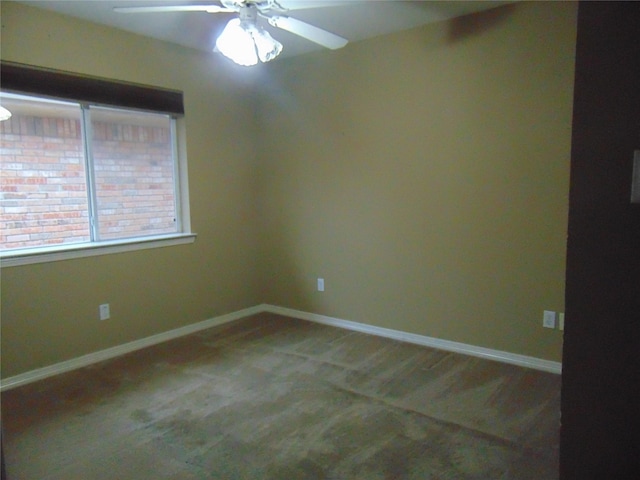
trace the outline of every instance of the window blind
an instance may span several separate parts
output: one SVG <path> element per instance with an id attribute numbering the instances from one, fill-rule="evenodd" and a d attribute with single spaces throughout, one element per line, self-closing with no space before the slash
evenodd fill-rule
<path id="1" fill-rule="evenodd" d="M 0 62 L 0 89 L 17 93 L 34 94 L 50 97 L 107 106 L 121 107 L 180 116 L 184 115 L 183 93 L 179 91 L 119 81 L 36 67 L 10 62 Z"/>

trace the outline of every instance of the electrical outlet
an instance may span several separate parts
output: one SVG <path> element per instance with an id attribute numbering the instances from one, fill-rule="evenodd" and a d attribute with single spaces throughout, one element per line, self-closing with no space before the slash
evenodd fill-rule
<path id="1" fill-rule="evenodd" d="M 565 314 L 562 312 L 560 312 L 558 318 L 558 326 L 559 330 L 563 331 L 564 330 Z"/>
<path id="2" fill-rule="evenodd" d="M 556 313 L 553 311 L 549 311 L 545 310 L 543 313 L 543 327 L 548 328 L 554 329 L 555 328 L 556 320 Z"/>
<path id="3" fill-rule="evenodd" d="M 105 320 L 110 318 L 110 308 L 109 304 L 103 304 L 99 306 L 99 316 L 100 320 Z"/>
<path id="4" fill-rule="evenodd" d="M 325 289 L 324 280 L 323 278 L 318 278 L 317 281 L 317 290 L 320 292 L 324 292 Z"/>

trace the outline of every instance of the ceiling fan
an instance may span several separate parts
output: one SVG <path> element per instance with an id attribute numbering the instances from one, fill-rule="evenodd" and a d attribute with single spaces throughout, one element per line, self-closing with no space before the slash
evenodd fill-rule
<path id="1" fill-rule="evenodd" d="M 279 55 L 283 48 L 282 44 L 273 38 L 258 22 L 259 17 L 267 20 L 270 25 L 292 33 L 330 49 L 338 49 L 343 47 L 349 42 L 345 38 L 284 14 L 290 10 L 309 8 L 316 8 L 320 6 L 335 5 L 341 3 L 336 1 L 325 2 L 317 1 L 283 1 L 287 7 L 283 6 L 278 0 L 219 0 L 219 3 L 203 5 L 178 5 L 126 7 L 115 7 L 114 11 L 121 13 L 189 12 L 204 12 L 213 14 L 224 13 L 237 13 L 238 16 L 230 20 L 216 41 L 216 50 L 240 65 L 248 66 L 257 64 L 258 60 L 266 63 Z"/>

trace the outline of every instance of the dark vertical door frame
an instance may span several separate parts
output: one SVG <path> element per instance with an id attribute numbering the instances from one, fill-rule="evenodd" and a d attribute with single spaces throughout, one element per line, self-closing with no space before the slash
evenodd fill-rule
<path id="1" fill-rule="evenodd" d="M 620 480 L 640 478 L 640 450 L 638 418 L 640 414 L 640 205 L 630 203 L 634 150 L 640 150 L 640 2 L 581 2 L 579 6 L 572 137 L 571 178 L 567 259 L 566 296 L 566 319 L 563 355 L 562 418 L 560 460 L 561 480 Z"/>

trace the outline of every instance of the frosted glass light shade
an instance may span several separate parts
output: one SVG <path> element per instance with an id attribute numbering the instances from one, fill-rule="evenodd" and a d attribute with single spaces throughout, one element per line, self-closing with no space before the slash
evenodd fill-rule
<path id="1" fill-rule="evenodd" d="M 281 43 L 272 38 L 270 34 L 263 29 L 259 27 L 254 26 L 251 32 L 257 51 L 260 61 L 267 62 L 278 56 L 281 52 L 283 47 Z"/>
<path id="2" fill-rule="evenodd" d="M 282 44 L 273 39 L 268 32 L 252 23 L 248 22 L 244 22 L 239 19 L 232 19 L 228 23 L 216 42 L 217 49 L 224 55 L 236 63 L 243 66 L 251 66 L 257 64 L 258 60 L 265 62 L 269 61 L 276 57 L 282 50 Z"/>
<path id="3" fill-rule="evenodd" d="M 242 27 L 240 19 L 236 18 L 229 21 L 225 28 L 216 41 L 216 47 L 221 53 L 236 63 L 243 66 L 249 66 L 257 64 L 258 60 L 254 41 L 250 33 Z"/>
<path id="4" fill-rule="evenodd" d="M 8 120 L 12 115 L 10 111 L 5 108 L 1 106 L 0 107 L 0 121 Z"/>

